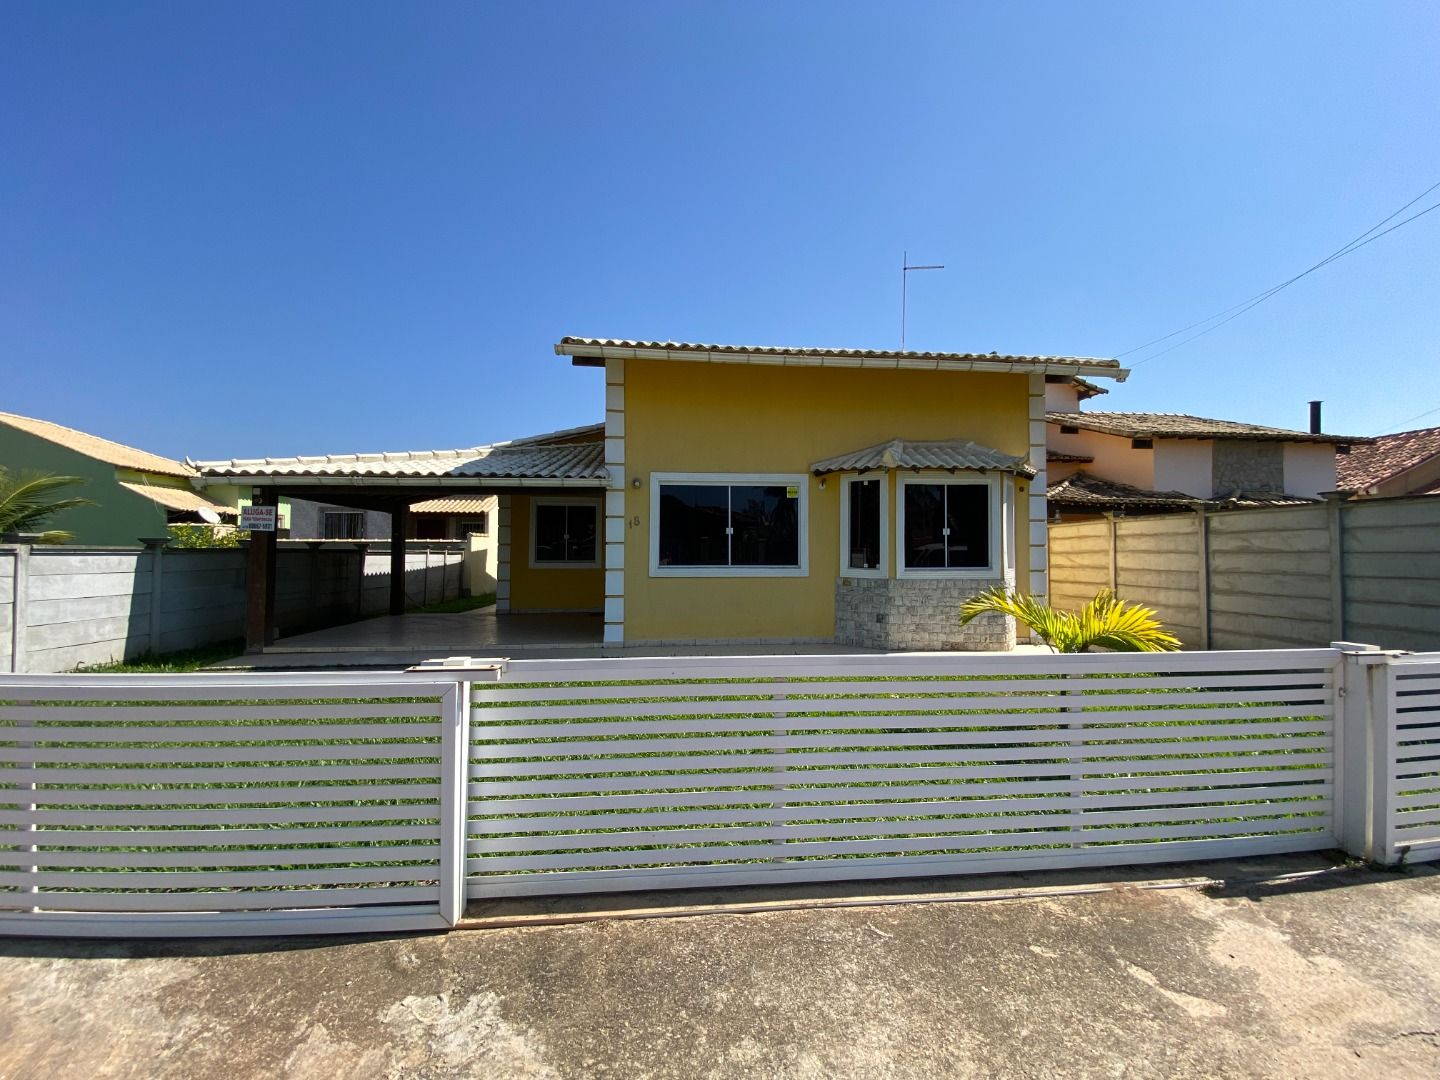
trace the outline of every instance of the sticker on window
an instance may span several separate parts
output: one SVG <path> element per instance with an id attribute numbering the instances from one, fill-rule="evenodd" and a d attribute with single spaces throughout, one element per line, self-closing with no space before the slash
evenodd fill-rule
<path id="1" fill-rule="evenodd" d="M 797 485 L 792 485 L 786 487 L 786 497 L 793 499 L 799 497 L 799 489 Z"/>

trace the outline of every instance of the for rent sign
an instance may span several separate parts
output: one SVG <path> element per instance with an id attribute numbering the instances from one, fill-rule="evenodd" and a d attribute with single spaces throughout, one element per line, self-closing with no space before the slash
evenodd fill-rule
<path id="1" fill-rule="evenodd" d="M 241 509 L 239 524 L 239 529 L 243 530 L 263 532 L 275 532 L 277 527 L 277 508 L 273 506 L 246 506 Z"/>

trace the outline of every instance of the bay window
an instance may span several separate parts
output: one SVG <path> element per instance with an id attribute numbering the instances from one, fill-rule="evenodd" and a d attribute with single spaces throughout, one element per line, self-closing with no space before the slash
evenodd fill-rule
<path id="1" fill-rule="evenodd" d="M 900 480 L 898 527 L 900 550 L 898 573 L 902 576 L 941 576 L 994 573 L 997 569 L 999 541 L 999 484 L 989 479 L 961 481 L 921 478 Z"/>
<path id="2" fill-rule="evenodd" d="M 849 577 L 883 577 L 888 575 L 888 527 L 886 508 L 888 500 L 888 476 L 870 477 L 847 477 L 842 480 L 841 503 L 841 575 Z"/>

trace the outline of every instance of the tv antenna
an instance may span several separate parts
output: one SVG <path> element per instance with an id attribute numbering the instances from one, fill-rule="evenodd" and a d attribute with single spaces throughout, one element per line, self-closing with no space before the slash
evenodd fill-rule
<path id="1" fill-rule="evenodd" d="M 944 264 L 920 265 L 909 265 L 908 260 L 908 252 L 902 252 L 902 310 L 900 351 L 905 351 L 908 290 L 908 273 L 912 271 L 927 270 L 944 270 Z"/>

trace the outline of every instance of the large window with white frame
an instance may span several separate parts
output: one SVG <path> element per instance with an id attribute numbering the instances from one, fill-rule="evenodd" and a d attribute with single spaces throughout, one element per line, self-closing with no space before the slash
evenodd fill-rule
<path id="1" fill-rule="evenodd" d="M 897 499 L 898 576 L 911 577 L 992 576 L 1000 574 L 1002 554 L 1000 482 L 992 478 L 958 480 L 945 476 L 919 476 L 900 479 Z"/>
<path id="2" fill-rule="evenodd" d="M 808 572 L 808 486 L 805 474 L 656 474 L 651 477 L 651 574 L 655 576 L 805 576 Z"/>
<path id="3" fill-rule="evenodd" d="M 531 502 L 530 527 L 530 567 L 535 568 L 585 568 L 599 566 L 599 535 L 600 505 L 597 501 L 555 497 L 532 497 Z"/>
<path id="4" fill-rule="evenodd" d="M 882 475 L 846 477 L 841 480 L 841 575 L 847 577 L 887 577 L 889 572 L 888 478 Z"/>

